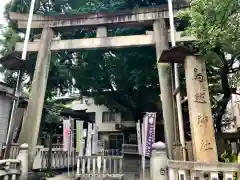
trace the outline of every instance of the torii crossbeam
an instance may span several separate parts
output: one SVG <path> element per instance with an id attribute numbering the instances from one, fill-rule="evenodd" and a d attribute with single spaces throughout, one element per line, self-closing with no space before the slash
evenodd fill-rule
<path id="1" fill-rule="evenodd" d="M 33 28 L 43 29 L 40 41 L 29 42 L 28 47 L 28 52 L 38 52 L 38 55 L 32 85 L 31 94 L 28 107 L 23 125 L 23 129 L 20 135 L 20 143 L 28 143 L 30 148 L 30 167 L 34 157 L 42 112 L 50 62 L 50 58 L 49 58 L 51 51 L 68 50 L 106 48 L 117 48 L 143 46 L 156 46 L 157 61 L 161 55 L 162 51 L 169 48 L 168 31 L 166 27 L 166 20 L 168 17 L 168 10 L 166 5 L 161 7 L 137 9 L 130 11 L 124 11 L 117 13 L 103 13 L 68 16 L 47 16 L 33 15 L 32 29 Z M 166 128 L 165 135 L 168 146 L 168 150 L 169 158 L 172 159 L 172 147 L 175 140 L 173 134 L 175 127 L 173 107 L 171 63 L 158 63 L 158 71 L 161 78 L 160 84 L 161 92 L 161 97 L 165 130 Z M 96 29 L 96 38 L 68 40 L 53 40 L 54 36 L 54 31 L 64 31 L 74 29 L 72 28 L 92 29 Z M 153 32 L 146 34 L 130 36 L 123 36 L 107 37 L 107 29 L 118 27 L 141 26 L 148 26 L 153 25 Z M 26 28 L 27 19 L 27 15 L 16 13 L 10 13 L 10 19 L 17 21 L 18 28 Z M 195 37 L 182 37 L 180 32 L 176 32 L 176 40 L 180 42 L 185 41 L 194 41 Z M 16 45 L 16 51 L 21 51 L 24 43 L 18 42 Z M 185 5 L 175 10 L 175 14 L 185 8 Z"/>

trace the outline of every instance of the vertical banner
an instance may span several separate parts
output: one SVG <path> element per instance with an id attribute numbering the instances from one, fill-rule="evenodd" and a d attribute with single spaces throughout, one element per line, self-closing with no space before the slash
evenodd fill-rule
<path id="1" fill-rule="evenodd" d="M 240 92 L 240 88 L 237 88 L 237 89 L 236 93 L 239 93 L 237 94 L 232 94 L 232 106 L 233 116 L 236 120 L 236 128 L 240 127 L 240 94 L 239 96 Z"/>
<path id="2" fill-rule="evenodd" d="M 142 146 L 141 131 L 140 125 L 140 121 L 139 119 L 136 125 L 137 136 L 138 150 L 139 155 L 142 155 Z"/>
<path id="3" fill-rule="evenodd" d="M 146 134 L 147 132 L 146 137 L 146 145 L 145 149 L 146 147 L 145 155 L 148 157 L 150 157 L 152 152 L 152 145 L 155 141 L 155 131 L 156 117 L 156 113 L 147 113 L 146 116 L 147 121 L 146 121 L 147 123 Z"/>
<path id="4" fill-rule="evenodd" d="M 91 154 L 92 150 L 91 146 L 92 134 L 92 123 L 88 123 L 88 126 L 87 139 L 86 154 L 86 156 L 91 156 L 92 152 Z"/>
<path id="5" fill-rule="evenodd" d="M 74 148 L 75 146 L 74 142 L 75 128 L 74 124 L 75 120 L 70 117 L 69 116 L 70 126 L 70 137 L 71 141 L 69 149 L 70 149 L 69 154 L 70 160 L 73 160 L 69 163 L 72 165 L 72 171 L 74 174 L 74 168 L 75 156 L 75 152 Z"/>
<path id="6" fill-rule="evenodd" d="M 69 148 L 70 152 L 73 152 L 74 150 L 74 119 L 70 118 L 69 117 L 70 125 L 70 141 L 71 139 L 70 143 L 70 147 Z"/>
<path id="7" fill-rule="evenodd" d="M 98 152 L 98 128 L 96 124 L 93 124 L 93 132 L 92 147 L 92 154 L 97 154 Z"/>
<path id="8" fill-rule="evenodd" d="M 147 126 L 146 121 L 147 123 L 146 118 L 146 116 L 144 116 L 143 119 L 142 128 L 142 132 L 141 130 L 142 134 L 142 173 L 143 177 L 141 178 L 145 179 L 145 161 L 146 147 L 145 149 L 146 145 L 146 127 L 147 129 L 146 124 Z"/>
<path id="9" fill-rule="evenodd" d="M 71 125 L 69 120 L 63 120 L 63 150 L 65 151 L 69 151 L 69 149 L 70 145 L 69 145 L 71 142 L 70 137 L 71 131 L 70 127 Z"/>
<path id="10" fill-rule="evenodd" d="M 83 156 L 83 121 L 76 121 L 76 152 L 80 153 L 79 154 L 79 156 Z"/>

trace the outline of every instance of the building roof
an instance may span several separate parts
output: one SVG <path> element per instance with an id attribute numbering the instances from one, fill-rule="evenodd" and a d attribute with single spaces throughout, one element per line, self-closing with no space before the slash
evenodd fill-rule
<path id="1" fill-rule="evenodd" d="M 12 88 L 10 85 L 4 82 L 0 81 L 0 85 L 10 88 Z"/>
<path id="2" fill-rule="evenodd" d="M 60 113 L 61 116 L 64 116 L 73 118 L 77 120 L 80 120 L 85 122 L 94 123 L 90 118 L 88 114 L 87 115 L 86 110 L 73 110 L 68 108 L 64 108 Z"/>
<path id="3" fill-rule="evenodd" d="M 18 70 L 22 69 L 24 65 L 24 61 L 21 58 L 21 53 L 19 52 L 13 52 L 11 53 L 10 53 L 1 58 L 0 57 L 0 62 L 2 65 L 4 67 L 10 70 Z"/>

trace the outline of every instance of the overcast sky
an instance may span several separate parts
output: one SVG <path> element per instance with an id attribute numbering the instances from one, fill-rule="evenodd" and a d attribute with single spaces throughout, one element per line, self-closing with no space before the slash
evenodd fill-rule
<path id="1" fill-rule="evenodd" d="M 0 11 L 0 24 L 3 24 L 4 22 L 3 14 L 5 5 L 8 4 L 6 3 L 10 1 L 8 0 L 1 0 Z"/>

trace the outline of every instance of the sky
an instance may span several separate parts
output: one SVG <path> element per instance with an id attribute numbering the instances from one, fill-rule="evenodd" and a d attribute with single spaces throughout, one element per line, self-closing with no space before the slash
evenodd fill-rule
<path id="1" fill-rule="evenodd" d="M 5 5 L 8 4 L 6 3 L 10 1 L 8 0 L 1 0 L 0 13 L 0 24 L 4 24 L 5 23 L 3 15 Z"/>

